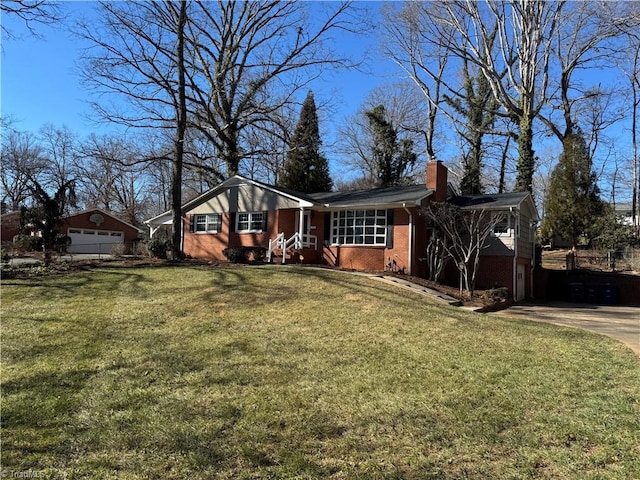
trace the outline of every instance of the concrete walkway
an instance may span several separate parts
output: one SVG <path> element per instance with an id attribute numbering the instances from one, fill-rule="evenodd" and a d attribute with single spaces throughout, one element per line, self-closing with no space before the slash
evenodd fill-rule
<path id="1" fill-rule="evenodd" d="M 457 299 L 438 291 L 429 288 L 394 276 L 382 275 L 372 275 L 371 278 L 412 291 L 420 294 L 429 296 L 444 303 L 454 306 L 460 306 L 461 302 Z"/>
<path id="2" fill-rule="evenodd" d="M 578 328 L 615 338 L 628 346 L 640 357 L 640 308 L 625 306 L 609 306 L 560 302 L 547 302 L 543 303 L 528 303 L 516 304 L 507 309 L 491 314 L 537 321 Z"/>

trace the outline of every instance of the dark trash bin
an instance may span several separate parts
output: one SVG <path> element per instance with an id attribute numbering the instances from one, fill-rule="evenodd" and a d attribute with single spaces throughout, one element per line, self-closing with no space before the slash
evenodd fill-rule
<path id="1" fill-rule="evenodd" d="M 606 305 L 612 305 L 617 304 L 618 300 L 618 291 L 617 286 L 609 284 L 605 284 L 600 286 L 600 302 Z"/>
<path id="2" fill-rule="evenodd" d="M 573 302 L 584 302 L 584 285 L 581 283 L 568 283 L 569 293 L 569 300 Z"/>
<path id="3" fill-rule="evenodd" d="M 598 303 L 600 300 L 600 293 L 601 287 L 593 285 L 588 285 L 584 287 L 584 300 L 589 303 Z"/>

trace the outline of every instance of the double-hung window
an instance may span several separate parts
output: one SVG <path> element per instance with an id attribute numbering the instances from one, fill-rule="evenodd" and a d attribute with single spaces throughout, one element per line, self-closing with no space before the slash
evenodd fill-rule
<path id="1" fill-rule="evenodd" d="M 221 231 L 222 221 L 221 214 L 196 214 L 194 220 L 194 232 L 199 233 L 217 233 Z"/>
<path id="2" fill-rule="evenodd" d="M 387 217 L 387 210 L 369 210 L 345 210 L 333 212 L 332 217 L 331 241 L 333 244 L 350 245 L 386 245 Z"/>
<path id="3" fill-rule="evenodd" d="M 264 226 L 265 212 L 239 212 L 237 215 L 237 219 L 236 232 L 259 232 L 263 230 Z"/>

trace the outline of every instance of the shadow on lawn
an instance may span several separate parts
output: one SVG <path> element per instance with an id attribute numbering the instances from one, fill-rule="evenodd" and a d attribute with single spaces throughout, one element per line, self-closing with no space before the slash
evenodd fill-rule
<path id="1" fill-rule="evenodd" d="M 343 271 L 326 269 L 298 267 L 288 267 L 291 273 L 304 277 L 316 279 L 321 279 L 329 283 L 342 287 L 352 293 L 359 293 L 383 301 L 388 301 L 389 294 L 393 296 L 392 305 L 400 309 L 409 306 L 414 307 L 416 301 L 423 300 L 427 305 L 433 305 L 443 309 L 447 306 L 443 304 L 437 304 L 417 293 L 410 292 L 399 287 L 389 286 L 370 278 L 365 275 L 356 275 Z M 357 280 L 359 277 L 363 281 Z"/>

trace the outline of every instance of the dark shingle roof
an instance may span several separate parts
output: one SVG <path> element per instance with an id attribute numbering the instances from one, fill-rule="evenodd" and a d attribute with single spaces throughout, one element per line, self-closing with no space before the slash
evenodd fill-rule
<path id="1" fill-rule="evenodd" d="M 501 209 L 513 207 L 517 207 L 520 203 L 526 199 L 529 194 L 526 192 L 510 192 L 512 193 L 472 195 L 465 195 L 457 196 L 451 199 L 451 203 L 452 203 L 462 208 L 478 208 Z"/>
<path id="2" fill-rule="evenodd" d="M 315 202 L 334 208 L 376 206 L 380 205 L 399 204 L 409 204 L 418 205 L 427 197 L 433 193 L 433 190 L 427 189 L 423 183 L 422 185 L 400 186 L 363 190 L 340 192 L 324 192 L 307 195 Z"/>

